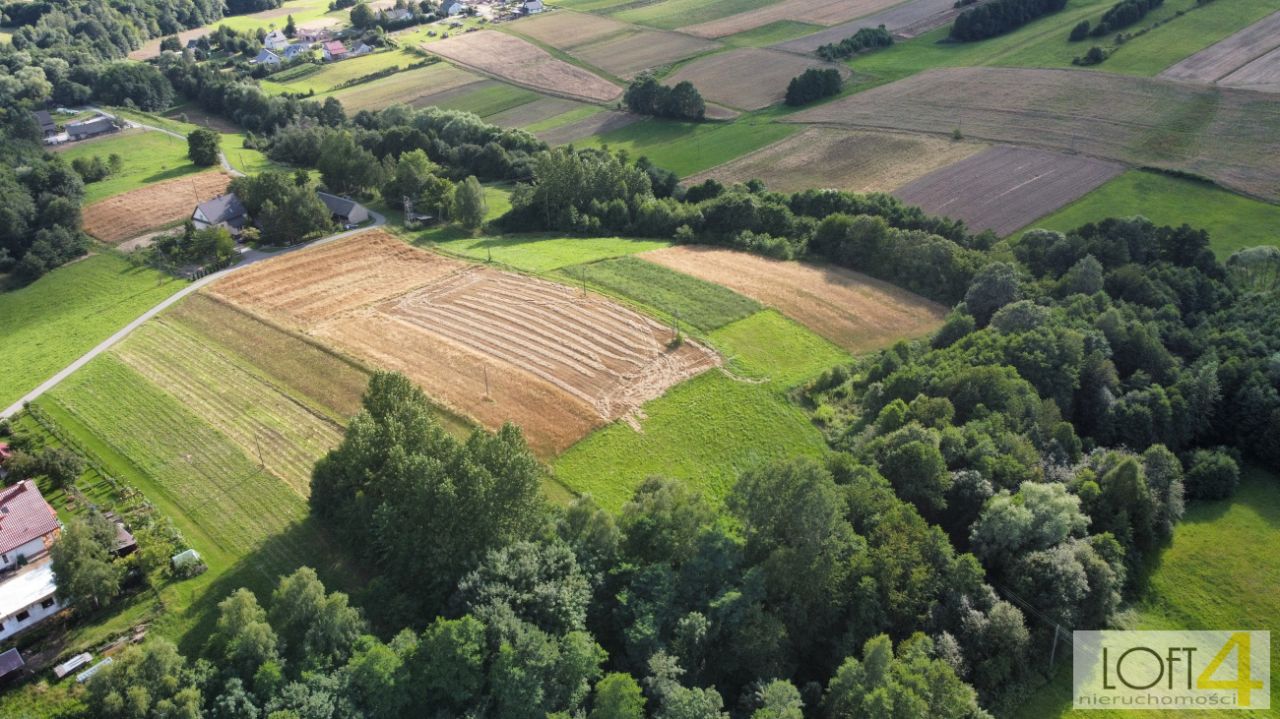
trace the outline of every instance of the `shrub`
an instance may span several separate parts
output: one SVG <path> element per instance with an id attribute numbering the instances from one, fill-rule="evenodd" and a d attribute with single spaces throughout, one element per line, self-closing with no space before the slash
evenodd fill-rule
<path id="1" fill-rule="evenodd" d="M 1083 20 L 1073 28 L 1069 36 L 1069 41 L 1074 42 L 1082 41 L 1088 36 L 1090 29 L 1090 22 L 1087 20 Z"/>
<path id="2" fill-rule="evenodd" d="M 786 93 L 785 103 L 790 106 L 803 105 L 818 99 L 831 96 L 839 93 L 843 84 L 843 80 L 839 72 L 834 69 L 828 69 L 808 68 L 800 75 L 791 80 Z"/>
<path id="3" fill-rule="evenodd" d="M 886 26 L 882 24 L 876 28 L 861 28 L 853 35 L 837 43 L 823 45 L 816 51 L 819 56 L 827 60 L 832 61 L 848 58 L 862 52 L 892 46 L 894 37 L 886 30 Z"/>
<path id="4" fill-rule="evenodd" d="M 1185 480 L 1186 493 L 1190 498 L 1211 500 L 1228 498 L 1234 494 L 1239 482 L 1239 466 L 1229 454 L 1219 450 L 1197 450 L 1192 454 Z"/>

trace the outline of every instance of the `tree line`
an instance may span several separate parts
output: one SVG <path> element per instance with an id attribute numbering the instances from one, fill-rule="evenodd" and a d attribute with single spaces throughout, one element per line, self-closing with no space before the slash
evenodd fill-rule
<path id="1" fill-rule="evenodd" d="M 660 83 L 650 74 L 644 73 L 631 82 L 624 93 L 624 103 L 632 112 L 659 117 L 682 120 L 701 121 L 705 116 L 705 102 L 695 87 L 689 81 L 683 81 L 673 86 L 667 86 Z"/>
<path id="2" fill-rule="evenodd" d="M 980 40 L 1003 34 L 1018 28 L 1040 17 L 1059 11 L 1065 7 L 1067 0 L 993 0 L 993 2 L 972 7 L 961 13 L 955 20 L 950 31 L 950 39 L 963 42 Z"/>
<path id="3" fill-rule="evenodd" d="M 854 34 L 836 43 L 825 44 L 819 47 L 816 52 L 819 57 L 829 61 L 839 61 L 864 52 L 892 46 L 894 41 L 891 33 L 887 32 L 886 26 L 882 24 L 875 28 L 862 27 Z"/>

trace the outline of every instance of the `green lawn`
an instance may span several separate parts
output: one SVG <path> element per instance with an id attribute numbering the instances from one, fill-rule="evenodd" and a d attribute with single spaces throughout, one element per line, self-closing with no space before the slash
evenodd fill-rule
<path id="1" fill-rule="evenodd" d="M 719 39 L 732 46 L 741 47 L 762 47 L 802 37 L 823 30 L 822 26 L 791 20 L 783 20 L 725 37 Z"/>
<path id="2" fill-rule="evenodd" d="M 714 369 L 669 390 L 665 395 L 644 405 L 640 432 L 620 421 L 596 432 L 574 445 L 553 464 L 558 479 L 578 493 L 590 493 L 605 508 L 617 511 L 644 479 L 657 474 L 685 480 L 713 499 L 723 498 L 741 472 L 767 460 L 798 456 L 821 456 L 827 451 L 825 441 L 804 410 L 787 399 L 787 391 L 806 374 L 812 375 L 848 357 L 800 326 L 768 310 L 711 333 L 710 340 L 730 359 L 730 375 Z"/>
<path id="3" fill-rule="evenodd" d="M 455 239 L 438 243 L 437 247 L 442 251 L 476 260 L 492 260 L 520 270 L 532 272 L 544 272 L 564 267 L 667 247 L 670 243 L 664 241 L 621 238 L 556 238 L 520 236 Z"/>
<path id="4" fill-rule="evenodd" d="M 633 157 L 646 156 L 657 165 L 685 177 L 724 163 L 777 141 L 798 130 L 800 126 L 740 119 L 732 123 L 692 123 L 653 119 L 647 119 L 605 134 L 587 138 L 575 144 L 590 147 L 608 146 L 612 149 L 626 149 Z"/>
<path id="5" fill-rule="evenodd" d="M 27 287 L 0 294 L 0 324 L 4 337 L 0 346 L 0 403 L 0 408 L 6 407 L 126 324 L 187 284 L 150 269 L 133 268 L 120 255 L 98 254 L 54 270 Z"/>
<path id="6" fill-rule="evenodd" d="M 1127 217 L 1140 214 L 1158 224 L 1175 226 L 1186 223 L 1209 231 L 1213 250 L 1222 260 L 1238 249 L 1265 244 L 1280 245 L 1280 206 L 1242 196 L 1203 182 L 1144 171 L 1128 171 L 1057 212 L 1034 223 L 1030 227 L 1067 231 L 1089 222 L 1111 217 Z"/>
<path id="7" fill-rule="evenodd" d="M 300 24 L 323 17 L 327 15 L 340 19 L 343 25 L 349 24 L 350 10 L 346 9 L 329 13 L 329 0 L 293 0 L 283 4 L 280 9 L 288 11 L 283 14 L 278 11 L 269 11 L 245 15 L 230 16 L 211 24 L 211 28 L 221 25 L 225 25 L 237 31 L 250 31 L 259 29 L 284 28 L 288 15 L 292 15 L 296 23 Z"/>
<path id="8" fill-rule="evenodd" d="M 390 50 L 325 64 L 317 71 L 304 74 L 294 80 L 274 81 L 269 77 L 262 80 L 260 84 L 263 89 L 273 94 L 290 93 L 324 93 L 336 88 L 343 83 L 377 72 L 396 67 L 404 68 L 423 59 L 419 56 L 404 50 Z"/>
<path id="9" fill-rule="evenodd" d="M 111 154 L 118 154 L 123 162 L 122 170 L 103 180 L 85 185 L 85 205 L 149 184 L 209 169 L 197 166 L 187 158 L 187 142 L 163 133 L 133 130 L 118 135 L 70 145 L 61 155 L 68 163 L 77 158 L 100 156 L 105 162 Z"/>
<path id="10" fill-rule="evenodd" d="M 665 319 L 677 318 L 700 332 L 707 332 L 745 317 L 761 309 L 758 303 L 721 286 L 633 257 L 623 257 L 562 268 L 558 273 L 564 283 L 577 283 L 581 281 L 627 300 L 631 300 L 652 309 L 654 313 Z"/>
<path id="11" fill-rule="evenodd" d="M 629 3 L 625 9 L 610 13 L 615 19 L 666 29 L 671 29 L 714 20 L 763 7 L 771 4 L 777 0 L 661 0 L 653 3 Z M 598 8 L 575 6 L 580 10 L 593 10 Z"/>
<path id="12" fill-rule="evenodd" d="M 1280 478 L 1257 467 L 1245 470 L 1239 490 L 1232 500 L 1192 503 L 1174 533 L 1172 544 L 1161 554 L 1151 574 L 1148 586 L 1137 603 L 1135 629 L 1168 630 L 1253 629 L 1272 630 L 1271 675 L 1273 699 L 1271 712 L 1222 712 L 1235 717 L 1276 717 L 1277 679 L 1280 675 L 1280 655 L 1276 643 L 1277 619 L 1280 615 L 1280 558 L 1270 549 L 1280 545 Z M 1070 659 L 1065 657 L 1053 682 L 1034 694 L 1016 715 L 1019 719 L 1071 718 L 1076 719 L 1148 719 L 1155 717 L 1207 716 L 1208 713 L 1115 711 L 1070 711 Z"/>
<path id="13" fill-rule="evenodd" d="M 242 132 L 221 132 L 220 137 L 220 146 L 233 168 L 250 175 L 269 169 L 287 169 L 272 162 L 260 151 L 242 147 L 247 135 Z M 185 135 L 200 127 L 199 125 L 148 113 L 118 108 L 111 108 L 112 113 L 130 120 Z M 173 138 L 174 142 L 182 142 L 176 138 Z"/>

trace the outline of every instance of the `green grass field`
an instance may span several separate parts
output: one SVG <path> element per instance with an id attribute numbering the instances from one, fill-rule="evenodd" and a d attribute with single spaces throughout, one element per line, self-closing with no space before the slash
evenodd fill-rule
<path id="1" fill-rule="evenodd" d="M 630 2 L 625 9 L 610 13 L 617 19 L 629 22 L 665 29 L 672 29 L 709 21 L 752 10 L 772 4 L 775 0 L 662 0 L 658 2 L 636 5 Z M 578 10 L 596 10 L 599 8 L 575 6 Z"/>
<path id="2" fill-rule="evenodd" d="M 1127 217 L 1140 214 L 1158 224 L 1176 226 L 1186 223 L 1209 231 L 1212 247 L 1219 258 L 1224 259 L 1238 249 L 1265 244 L 1280 245 L 1280 206 L 1245 197 L 1199 181 L 1143 171 L 1129 171 L 1110 181 L 1057 212 L 1034 223 L 1027 228 L 1045 228 L 1064 232 L 1089 222 L 1111 217 Z"/>
<path id="3" fill-rule="evenodd" d="M 607 146 L 614 150 L 625 149 L 633 157 L 646 156 L 657 165 L 685 177 L 724 163 L 777 141 L 798 130 L 800 126 L 741 119 L 732 123 L 689 123 L 652 119 L 647 119 L 605 134 L 591 137 L 575 144 L 590 147 Z"/>
<path id="4" fill-rule="evenodd" d="M 621 238 L 552 238 L 537 236 L 506 236 L 456 239 L 440 243 L 436 246 L 444 252 L 480 261 L 491 260 L 523 271 L 540 272 L 667 247 L 670 243 L 662 241 Z"/>
<path id="5" fill-rule="evenodd" d="M 423 59 L 419 56 L 404 50 L 391 50 L 325 64 L 317 71 L 304 74 L 296 79 L 283 81 L 274 81 L 269 77 L 262 80 L 260 84 L 264 90 L 273 94 L 314 92 L 323 93 L 333 90 L 343 83 L 357 79 L 363 76 L 393 68 L 404 68 Z"/>
<path id="6" fill-rule="evenodd" d="M 446 109 L 469 112 L 485 117 L 537 100 L 542 96 L 532 91 L 503 83 L 484 84 L 471 91 L 462 93 L 439 102 L 436 106 Z"/>
<path id="7" fill-rule="evenodd" d="M 1136 605 L 1135 629 L 1167 630 L 1268 629 L 1273 632 L 1271 657 L 1272 711 L 1233 711 L 1220 714 L 1243 717 L 1274 717 L 1279 696 L 1276 679 L 1280 674 L 1280 659 L 1275 636 L 1280 609 L 1280 558 L 1268 549 L 1280 544 L 1280 478 L 1258 468 L 1246 469 L 1238 492 L 1231 500 L 1192 503 L 1180 524 L 1175 529 L 1172 544 L 1161 554 L 1149 578 L 1149 585 Z M 1079 712 L 1070 710 L 1070 662 L 1068 658 L 1053 682 L 1040 690 L 1018 711 L 1017 719 L 1149 719 L 1156 717 L 1205 716 L 1209 713 L 1116 711 L 1112 712 L 1094 710 Z"/>
<path id="8" fill-rule="evenodd" d="M 585 119 L 604 110 L 600 106 L 589 105 L 580 107 L 538 122 L 527 125 L 520 128 L 531 133 L 536 133 L 552 129 Z"/>
<path id="9" fill-rule="evenodd" d="M 220 146 L 232 167 L 247 174 L 252 174 L 271 169 L 282 169 L 282 166 L 273 163 L 260 151 L 243 147 L 247 135 L 242 132 L 220 132 Z M 175 119 L 128 109 L 112 108 L 113 113 L 130 120 L 185 135 L 201 126 Z M 175 138 L 170 138 L 176 143 L 183 142 Z M 183 150 L 185 156 L 185 146 Z"/>
<path id="10" fill-rule="evenodd" d="M 846 354 L 771 310 L 756 314 L 711 333 L 709 340 L 729 358 L 731 375 L 713 369 L 668 391 L 665 395 L 644 405 L 641 433 L 621 421 L 597 431 L 569 449 L 553 464 L 557 478 L 576 492 L 591 494 L 602 506 L 616 511 L 629 499 L 636 486 L 649 476 L 660 475 L 684 479 L 712 499 L 723 498 L 742 471 L 770 459 L 799 456 L 821 456 L 827 451 L 825 441 L 804 410 L 787 399 L 787 392 L 796 382 L 848 358 Z"/>
<path id="11" fill-rule="evenodd" d="M 136 131 L 71 145 L 59 155 L 69 163 L 76 158 L 100 156 L 105 162 L 111 154 L 118 154 L 123 162 L 122 170 L 100 181 L 85 185 L 85 205 L 149 184 L 209 169 L 197 166 L 187 158 L 187 142 L 163 133 Z"/>
<path id="12" fill-rule="evenodd" d="M 1150 14 L 1148 18 L 1171 17 L 1170 13 L 1182 9 L 1189 10 L 1183 15 L 1125 43 L 1098 68 L 1106 71 L 1145 76 L 1155 75 L 1168 67 L 1280 9 L 1273 0 L 1232 0 L 1228 2 L 1212 2 L 1197 7 L 1193 0 L 1171 0 L 1158 11 Z M 1144 19 L 1137 26 L 1151 25 L 1151 20 Z"/>
<path id="13" fill-rule="evenodd" d="M 762 47 L 801 37 L 822 30 L 822 26 L 797 21 L 783 20 L 725 37 L 719 39 L 732 47 Z"/>
<path id="14" fill-rule="evenodd" d="M 0 294 L 0 323 L 5 338 L 0 345 L 0 406 L 6 407 L 146 310 L 186 285 L 184 281 L 176 280 L 153 270 L 134 268 L 116 254 L 98 254 L 54 270 L 27 287 Z"/>
<path id="15" fill-rule="evenodd" d="M 245 15 L 230 16 L 209 25 L 212 27 L 224 25 L 241 32 L 259 29 L 284 28 L 287 15 L 292 15 L 296 23 L 300 24 L 323 17 L 327 15 L 341 20 L 343 25 L 349 24 L 349 9 L 330 12 L 328 0 L 292 0 L 283 4 L 279 10 Z"/>
<path id="16" fill-rule="evenodd" d="M 761 308 L 758 303 L 722 286 L 707 282 L 634 257 L 622 257 L 563 268 L 557 273 L 565 283 L 585 282 L 589 285 L 653 309 L 654 313 L 665 319 L 675 318 L 701 332 L 708 332 L 756 312 Z"/>

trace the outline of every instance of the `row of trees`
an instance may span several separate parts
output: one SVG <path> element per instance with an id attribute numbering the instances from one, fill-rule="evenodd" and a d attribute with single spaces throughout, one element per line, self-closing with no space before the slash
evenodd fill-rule
<path id="1" fill-rule="evenodd" d="M 993 2 L 975 6 L 962 12 L 955 20 L 950 31 L 950 37 L 957 41 L 974 41 L 996 36 L 1016 29 L 1038 18 L 1061 10 L 1066 4 L 1066 0 L 993 0 Z"/>
<path id="2" fill-rule="evenodd" d="M 673 86 L 662 85 L 651 74 L 645 73 L 633 80 L 624 93 L 624 103 L 631 111 L 641 114 L 681 120 L 702 121 L 705 116 L 705 102 L 695 87 L 689 81 L 683 81 Z"/>
<path id="3" fill-rule="evenodd" d="M 1101 37 L 1136 23 L 1152 10 L 1156 9 L 1163 4 L 1163 0 L 1123 0 L 1107 10 L 1095 26 L 1091 26 L 1089 20 L 1084 20 L 1074 26 L 1069 36 L 1069 40 L 1073 42 L 1084 40 L 1087 36 Z"/>
<path id="4" fill-rule="evenodd" d="M 823 44 L 816 51 L 818 56 L 829 61 L 839 61 L 861 53 L 891 46 L 894 41 L 891 33 L 887 32 L 886 26 L 882 24 L 875 28 L 862 27 L 854 34 L 836 43 Z"/>
<path id="5" fill-rule="evenodd" d="M 788 86 L 785 97 L 785 103 L 790 106 L 797 106 L 806 104 L 825 97 L 833 96 L 839 93 L 843 85 L 843 78 L 838 70 L 831 68 L 808 68 L 800 75 L 792 79 Z"/>

